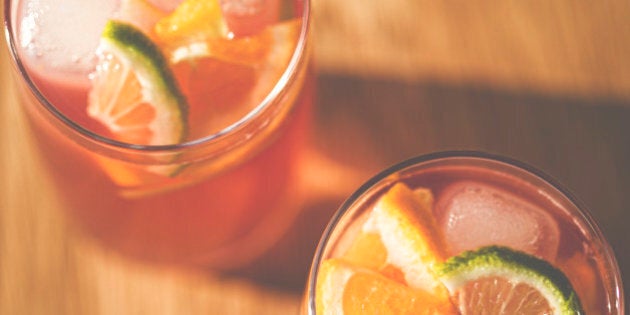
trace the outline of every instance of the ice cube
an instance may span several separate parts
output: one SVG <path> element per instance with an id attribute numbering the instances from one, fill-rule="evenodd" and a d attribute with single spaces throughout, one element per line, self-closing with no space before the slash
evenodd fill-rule
<path id="1" fill-rule="evenodd" d="M 435 208 L 435 214 L 439 225 L 444 231 L 452 256 L 467 250 L 472 250 L 485 245 L 503 245 L 532 254 L 549 261 L 555 261 L 559 242 L 559 229 L 555 220 L 552 216 L 539 207 L 513 194 L 495 187 L 472 181 L 464 181 L 453 184 L 446 188 L 439 198 Z"/>
<path id="2" fill-rule="evenodd" d="M 19 30 L 19 44 L 25 60 L 31 69 L 47 75 L 55 73 L 59 73 L 64 75 L 81 73 L 86 75 L 94 66 L 96 48 L 99 42 L 100 35 L 107 20 L 118 6 L 118 1 L 82 0 L 31 0 L 22 3 Z"/>
<path id="3" fill-rule="evenodd" d="M 278 21 L 279 17 L 280 4 L 280 0 L 220 0 L 221 8 L 229 30 L 236 36 L 245 36 L 254 34 L 262 30 L 268 25 Z"/>

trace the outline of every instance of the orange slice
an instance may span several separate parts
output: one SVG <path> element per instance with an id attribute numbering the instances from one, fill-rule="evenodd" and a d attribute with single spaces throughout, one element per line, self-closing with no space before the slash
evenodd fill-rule
<path id="1" fill-rule="evenodd" d="M 300 30 L 301 21 L 297 19 L 293 19 L 272 25 L 266 28 L 259 33 L 251 36 L 232 39 L 208 36 L 203 40 L 193 40 L 183 39 L 177 42 L 182 43 L 176 47 L 168 43 L 171 61 L 175 63 L 184 60 L 205 57 L 211 57 L 222 61 L 256 67 L 266 66 L 286 66 L 290 57 L 295 49 Z"/>
<path id="2" fill-rule="evenodd" d="M 281 78 L 293 55 L 299 35 L 300 21 L 292 20 L 271 26 L 254 36 L 232 39 L 219 38 L 195 43 L 170 50 L 169 54 L 178 83 L 186 97 L 190 108 L 190 125 L 195 127 L 191 131 L 193 137 L 202 137 L 215 132 L 239 120 L 264 100 Z"/>
<path id="3" fill-rule="evenodd" d="M 318 272 L 319 276 L 316 291 L 316 302 L 317 314 L 377 314 L 381 315 L 394 314 L 457 314 L 449 299 L 442 296 L 435 296 L 428 292 L 411 288 L 373 271 L 354 266 L 339 259 L 330 259 L 323 262 Z"/>
<path id="4" fill-rule="evenodd" d="M 196 42 L 203 41 L 214 38 L 228 37 L 228 31 L 224 20 L 222 14 L 218 0 L 185 0 L 169 15 L 157 22 L 155 26 L 155 32 L 162 43 L 173 46 L 181 46 L 183 42 Z"/>
<path id="5" fill-rule="evenodd" d="M 271 25 L 251 36 L 235 38 L 229 36 L 219 2 L 215 0 L 185 0 L 169 15 L 157 22 L 155 29 L 156 36 L 174 70 L 175 75 L 190 107 L 190 125 L 194 127 L 191 131 L 192 137 L 203 137 L 216 132 L 238 121 L 264 100 L 278 82 L 285 71 L 296 48 L 302 23 L 297 19 Z"/>
<path id="6" fill-rule="evenodd" d="M 155 26 L 154 31 L 160 44 L 168 54 L 172 63 L 200 58 L 214 58 L 227 62 L 253 66 L 265 64 L 286 66 L 288 62 L 287 55 L 292 55 L 299 36 L 301 22 L 298 18 L 272 24 L 266 27 L 262 27 L 257 33 L 237 38 L 232 38 L 227 30 L 224 17 L 219 4 L 218 0 L 185 0 L 174 12 L 158 21 Z"/>
<path id="7" fill-rule="evenodd" d="M 446 294 L 445 290 L 432 271 L 434 265 L 445 260 L 446 247 L 443 236 L 437 226 L 431 212 L 433 200 L 431 192 L 426 189 L 412 190 L 402 183 L 397 183 L 377 201 L 357 236 L 342 257 L 354 264 L 379 271 L 412 287 L 421 289 L 436 294 Z"/>

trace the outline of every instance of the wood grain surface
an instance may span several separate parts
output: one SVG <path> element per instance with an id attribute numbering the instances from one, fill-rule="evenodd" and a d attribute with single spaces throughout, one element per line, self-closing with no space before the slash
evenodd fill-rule
<path id="1" fill-rule="evenodd" d="M 412 81 L 420 80 L 454 82 L 469 85 L 479 85 L 519 91 L 528 90 L 547 93 L 564 93 L 572 95 L 630 96 L 630 46 L 628 42 L 630 35 L 630 1 L 580 1 L 566 0 L 544 1 L 433 1 L 429 0 L 349 1 L 315 0 L 314 5 L 316 28 L 316 50 L 322 69 L 335 73 L 343 72 L 352 75 L 381 76 Z"/>
<path id="2" fill-rule="evenodd" d="M 150 265 L 134 262 L 79 235 L 62 214 L 49 181 L 39 167 L 42 157 L 33 153 L 25 123 L 16 102 L 6 44 L 0 44 L 0 240 L 0 314 L 297 314 L 308 267 L 317 240 L 332 212 L 359 183 L 383 168 L 408 157 L 440 150 L 473 149 L 506 155 L 531 164 L 552 175 L 578 195 L 591 210 L 617 254 L 624 277 L 630 277 L 630 254 L 626 224 L 630 221 L 630 49 L 630 5 L 623 1 L 610 2 L 540 1 L 536 2 L 360 1 L 316 0 L 313 6 L 315 22 L 314 42 L 317 77 L 315 124 L 309 146 L 321 158 L 312 162 L 337 179 L 347 177 L 338 193 L 327 198 L 312 198 L 294 227 L 278 245 L 248 269 L 231 275 Z"/>

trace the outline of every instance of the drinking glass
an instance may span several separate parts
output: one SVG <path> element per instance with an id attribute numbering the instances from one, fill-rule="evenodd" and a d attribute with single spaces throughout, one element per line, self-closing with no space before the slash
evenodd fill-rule
<path id="1" fill-rule="evenodd" d="M 246 87 L 270 86 L 246 112 L 222 116 L 220 108 L 211 118 L 230 120 L 206 133 L 194 133 L 179 143 L 154 145 L 117 140 L 102 132 L 98 125 L 90 122 L 84 110 L 90 81 L 84 74 L 66 74 L 61 79 L 45 73 L 51 69 L 38 69 L 25 53 L 33 39 L 25 38 L 22 30 L 32 28 L 36 15 L 25 20 L 20 14 L 26 0 L 6 0 L 4 22 L 6 35 L 13 60 L 14 81 L 19 92 L 19 105 L 30 126 L 28 141 L 33 141 L 69 218 L 82 232 L 101 243 L 131 257 L 152 262 L 198 265 L 218 269 L 230 269 L 245 264 L 261 254 L 281 236 L 297 214 L 294 189 L 299 160 L 309 129 L 313 91 L 313 81 L 309 64 L 310 0 L 267 1 L 281 7 L 283 16 L 297 24 L 295 46 L 289 51 L 288 60 L 276 76 L 257 76 L 256 80 L 208 87 L 208 98 L 226 103 L 245 94 Z M 249 72 L 233 60 L 231 65 L 222 64 L 221 78 L 229 78 L 236 71 Z M 203 116 L 190 106 L 189 124 L 197 124 Z M 284 37 L 275 36 L 273 44 L 283 48 Z M 68 16 L 68 21 L 57 19 L 59 23 L 81 20 L 81 16 Z M 83 5 L 83 1 L 67 1 L 58 5 Z M 270 55 L 268 62 L 274 63 L 274 55 Z M 70 26 L 63 31 L 74 31 Z M 125 3 L 147 3 L 135 1 Z"/>
<path id="2" fill-rule="evenodd" d="M 313 259 L 303 303 L 303 314 L 322 314 L 318 306 L 335 303 L 334 309 L 339 311 L 352 294 L 346 291 L 353 276 L 347 271 L 335 273 L 336 277 L 328 278 L 332 271 L 322 271 L 322 264 L 340 259 L 348 264 L 357 264 L 357 246 L 360 236 L 378 231 L 376 220 L 370 214 L 378 207 L 386 207 L 382 198 L 393 187 L 402 183 L 418 194 L 430 191 L 433 197 L 427 199 L 437 228 L 431 237 L 436 237 L 437 231 L 444 233 L 445 245 L 437 250 L 446 250 L 446 258 L 483 246 L 512 246 L 549 261 L 566 275 L 580 299 L 586 314 L 624 314 L 624 296 L 620 273 L 613 251 L 587 209 L 574 195 L 552 178 L 531 166 L 509 158 L 478 152 L 457 151 L 434 153 L 409 159 L 387 169 L 370 179 L 348 198 L 333 217 L 324 232 Z M 389 267 L 374 268 L 377 272 L 401 283 L 400 274 L 392 270 L 397 258 L 386 257 Z M 384 296 L 383 291 L 357 288 L 357 281 L 353 288 L 374 299 Z M 379 246 L 371 245 L 364 255 L 378 261 Z M 380 240 L 386 247 L 387 255 L 394 255 L 385 238 L 393 238 L 392 234 L 380 236 Z M 357 270 L 365 270 L 373 261 L 363 261 Z M 361 300 L 364 311 L 369 308 L 370 299 Z M 531 238 L 525 234 L 533 231 L 542 234 Z M 326 285 L 320 277 L 323 272 L 327 272 Z M 391 197 L 388 206 L 396 205 L 391 200 L 404 197 Z M 523 237 L 535 243 L 518 241 Z M 502 300 L 497 297 L 496 305 Z"/>

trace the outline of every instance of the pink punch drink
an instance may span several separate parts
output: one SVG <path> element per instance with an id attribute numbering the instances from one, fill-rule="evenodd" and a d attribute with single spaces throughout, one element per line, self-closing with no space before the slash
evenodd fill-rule
<path id="1" fill-rule="evenodd" d="M 385 170 L 360 187 L 342 206 L 326 229 L 318 247 L 311 269 L 303 310 L 304 314 L 609 314 L 624 314 L 624 296 L 619 269 L 610 246 L 586 209 L 573 195 L 547 175 L 523 163 L 503 157 L 477 152 L 442 152 L 410 159 Z"/>
<path id="2" fill-rule="evenodd" d="M 31 134 L 72 222 L 100 242 L 126 254 L 143 260 L 207 266 L 219 269 L 230 269 L 246 263 L 263 252 L 287 229 L 297 212 L 291 184 L 295 179 L 301 150 L 309 127 L 313 87 L 309 69 L 309 0 L 206 1 L 128 0 L 113 1 L 77 0 L 50 1 L 34 0 L 7 0 L 5 4 L 5 22 L 9 45 L 15 61 L 16 80 L 21 92 L 21 107 L 31 126 Z"/>

